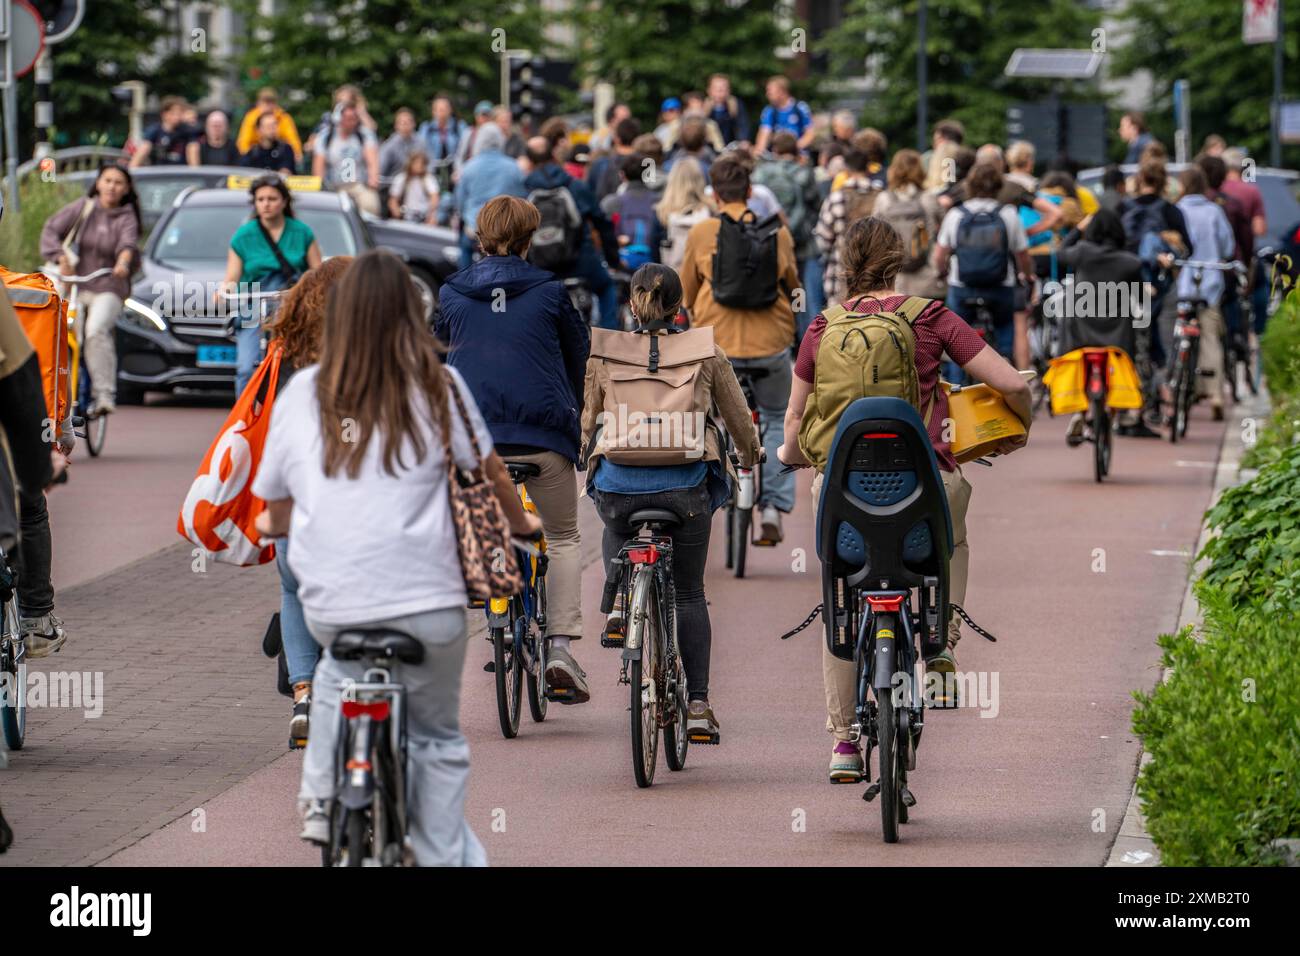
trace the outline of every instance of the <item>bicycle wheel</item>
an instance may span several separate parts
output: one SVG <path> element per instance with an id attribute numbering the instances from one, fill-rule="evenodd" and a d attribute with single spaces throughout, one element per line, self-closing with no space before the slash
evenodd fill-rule
<path id="1" fill-rule="evenodd" d="M 877 744 L 883 840 L 887 843 L 897 843 L 901 803 L 901 782 L 897 733 L 897 715 L 893 692 L 877 694 Z M 878 635 L 888 632 L 890 641 L 897 625 L 896 615 L 886 612 L 875 615 L 874 632 Z M 890 656 L 877 652 L 878 659 Z"/>
<path id="2" fill-rule="evenodd" d="M 498 713 L 501 730 L 505 739 L 512 739 L 518 734 L 522 696 L 522 657 L 519 651 L 519 617 L 514 617 L 511 622 L 510 633 L 504 628 L 491 628 L 494 651 L 494 672 Z"/>
<path id="3" fill-rule="evenodd" d="M 732 526 L 729 530 L 732 555 L 732 561 L 731 565 L 735 578 L 744 578 L 753 508 L 742 508 L 736 507 L 731 512 Z"/>
<path id="4" fill-rule="evenodd" d="M 728 502 L 725 511 L 725 568 L 731 570 L 734 565 L 734 503 Z"/>
<path id="5" fill-rule="evenodd" d="M 679 652 L 673 655 L 672 681 L 667 683 L 672 683 L 672 706 L 676 712 L 672 721 L 665 726 L 664 731 L 665 754 L 668 766 L 671 771 L 679 771 L 684 768 L 689 748 L 685 726 L 687 718 L 687 682 L 683 664 Z"/>
<path id="6" fill-rule="evenodd" d="M 547 687 L 545 677 L 545 670 L 547 661 L 546 646 L 547 642 L 544 636 L 538 634 L 533 638 L 535 647 L 534 660 L 534 668 L 527 673 L 526 678 L 529 708 L 532 719 L 538 723 L 544 721 L 547 711 Z"/>
<path id="7" fill-rule="evenodd" d="M 1186 407 L 1185 394 L 1188 388 L 1186 363 L 1186 359 L 1180 359 L 1176 365 L 1170 387 L 1172 402 L 1169 425 L 1170 429 L 1169 439 L 1171 443 L 1176 443 L 1182 434 L 1182 420 L 1186 414 Z"/>
<path id="8" fill-rule="evenodd" d="M 654 680 L 657 664 L 658 643 L 654 585 L 650 574 L 643 571 L 634 592 L 630 620 L 637 621 L 639 617 L 640 643 L 640 657 L 630 662 L 630 715 L 634 777 L 638 787 L 647 788 L 653 783 L 657 760 L 658 744 L 658 705 Z"/>
<path id="9" fill-rule="evenodd" d="M 2 630 L 0 634 L 0 661 L 4 667 L 0 674 L 0 721 L 6 746 L 11 750 L 18 751 L 24 747 L 27 710 L 25 692 L 26 688 L 27 666 L 25 658 L 18 658 L 21 646 L 18 641 L 19 623 L 15 600 L 10 600 L 3 608 Z"/>
<path id="10" fill-rule="evenodd" d="M 345 825 L 347 854 L 345 866 L 350 867 L 362 867 L 368 851 L 368 822 L 365 815 L 362 811 L 346 811 L 346 821 Z"/>
<path id="11" fill-rule="evenodd" d="M 1093 403 L 1092 417 L 1094 429 L 1094 472 L 1096 482 L 1100 483 L 1108 473 L 1111 453 L 1111 425 L 1108 412 L 1102 401 L 1098 400 Z"/>
<path id="12" fill-rule="evenodd" d="M 98 457 L 103 450 L 106 434 L 108 416 L 100 415 L 88 420 L 86 424 L 86 444 L 89 454 L 93 457 Z"/>

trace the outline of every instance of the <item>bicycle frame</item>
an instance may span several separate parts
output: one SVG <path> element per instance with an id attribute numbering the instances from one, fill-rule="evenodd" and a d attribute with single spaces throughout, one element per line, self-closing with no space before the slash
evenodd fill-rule
<path id="1" fill-rule="evenodd" d="M 400 682 L 393 681 L 389 670 L 376 664 L 366 670 L 361 681 L 346 686 L 338 717 L 345 723 L 340 734 L 336 768 L 340 781 L 336 805 L 350 812 L 371 814 L 372 848 L 381 853 L 392 842 L 391 835 L 408 833 L 408 813 L 406 787 L 407 754 L 405 688 Z"/>
<path id="2" fill-rule="evenodd" d="M 910 590 L 857 592 L 868 610 L 861 614 L 855 654 L 858 671 L 857 723 L 850 728 L 851 739 L 859 740 L 864 728 L 874 729 L 874 722 L 869 720 L 870 712 L 869 690 L 873 692 L 877 704 L 886 701 L 908 712 L 907 720 L 900 721 L 900 730 L 913 726 L 918 729 L 922 726 L 925 695 L 914 693 L 913 685 L 918 656 L 913 625 L 912 594 Z M 901 639 L 896 635 L 878 636 L 874 626 L 876 615 L 886 611 L 896 613 L 903 633 Z M 907 675 L 900 688 L 894 687 L 898 673 Z"/>

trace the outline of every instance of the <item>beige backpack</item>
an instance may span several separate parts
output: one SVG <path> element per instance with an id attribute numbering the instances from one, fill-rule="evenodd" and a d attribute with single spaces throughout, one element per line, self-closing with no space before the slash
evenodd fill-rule
<path id="1" fill-rule="evenodd" d="M 618 464 L 644 466 L 680 465 L 703 460 L 709 403 L 703 365 L 716 354 L 711 326 L 664 334 L 634 333 L 600 329 L 592 329 L 590 359 L 603 363 L 608 379 L 593 451 Z"/>

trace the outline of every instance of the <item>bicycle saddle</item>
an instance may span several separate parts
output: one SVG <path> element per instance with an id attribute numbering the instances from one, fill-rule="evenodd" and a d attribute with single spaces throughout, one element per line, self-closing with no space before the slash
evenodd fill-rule
<path id="1" fill-rule="evenodd" d="M 514 462 L 509 461 L 504 462 L 513 482 L 517 484 L 539 475 L 541 470 L 540 466 L 534 463 L 522 462 Z"/>
<path id="2" fill-rule="evenodd" d="M 629 524 L 636 526 L 648 524 L 656 524 L 671 527 L 679 525 L 681 521 L 680 517 L 674 512 L 663 509 L 652 509 L 643 509 L 633 512 L 629 519 Z"/>
<path id="3" fill-rule="evenodd" d="M 424 646 L 411 636 L 397 631 L 377 629 L 373 630 L 351 630 L 340 633 L 331 644 L 330 653 L 337 660 L 358 660 L 364 658 L 394 658 L 406 664 L 420 664 L 424 658 Z"/>

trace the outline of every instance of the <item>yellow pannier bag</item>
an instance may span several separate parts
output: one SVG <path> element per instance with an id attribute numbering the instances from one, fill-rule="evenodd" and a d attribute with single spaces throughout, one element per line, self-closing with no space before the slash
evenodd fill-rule
<path id="1" fill-rule="evenodd" d="M 1052 360 L 1042 382 L 1049 388 L 1053 415 L 1067 415 L 1085 411 L 1088 404 L 1086 389 L 1086 369 L 1082 347 Z M 1108 354 L 1108 383 L 1107 406 L 1113 409 L 1140 409 L 1143 405 L 1140 380 L 1133 362 L 1123 349 L 1114 346 L 1105 348 Z"/>
<path id="2" fill-rule="evenodd" d="M 1001 394 L 984 383 L 955 388 L 945 381 L 942 386 L 948 394 L 948 416 L 952 422 L 952 439 L 949 447 L 957 463 L 962 464 L 991 453 L 1004 438 L 1026 436 L 1025 424 L 1007 405 Z"/>

